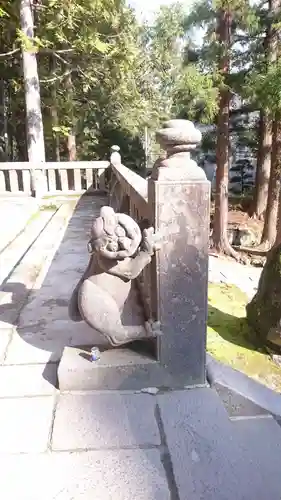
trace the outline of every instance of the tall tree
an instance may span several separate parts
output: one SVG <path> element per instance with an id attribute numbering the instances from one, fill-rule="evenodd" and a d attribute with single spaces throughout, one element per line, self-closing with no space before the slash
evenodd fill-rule
<path id="1" fill-rule="evenodd" d="M 26 127 L 28 154 L 29 161 L 35 163 L 45 161 L 45 150 L 43 124 L 41 107 L 40 87 L 37 64 L 37 50 L 34 43 L 34 31 L 33 14 L 32 10 L 33 4 L 32 0 L 20 0 L 20 19 L 22 34 L 22 54 L 25 94 L 26 110 Z"/>
<path id="2" fill-rule="evenodd" d="M 229 130 L 231 100 L 236 93 L 241 91 L 241 82 L 245 76 L 245 66 L 247 59 L 244 48 L 245 44 L 246 32 L 255 21 L 255 16 L 247 0 L 238 0 L 234 1 L 226 0 L 213 1 L 209 0 L 198 3 L 196 9 L 189 17 L 187 26 L 199 26 L 205 29 L 205 35 L 199 58 L 199 67 L 203 73 L 210 72 L 213 77 L 213 84 L 218 90 L 218 111 L 216 119 L 217 130 L 216 151 L 216 181 L 215 210 L 212 240 L 214 248 L 220 252 L 224 252 L 237 258 L 237 254 L 230 246 L 227 235 L 228 207 L 228 183 L 230 135 Z"/>
<path id="3" fill-rule="evenodd" d="M 272 117 L 270 111 L 263 108 L 261 108 L 258 134 L 259 144 L 257 159 L 255 186 L 253 201 L 250 211 L 251 215 L 261 218 L 264 216 L 267 204 L 271 163 L 272 145 Z M 268 6 L 266 10 L 263 5 L 257 7 L 257 11 L 260 21 L 260 34 L 262 35 L 264 26 L 265 30 L 265 36 L 261 45 L 262 51 L 258 58 L 256 66 L 258 71 L 266 73 L 276 57 L 276 50 L 274 36 L 273 18 L 276 0 L 268 0 Z M 259 52 L 258 46 L 255 51 Z M 259 35 L 258 44 L 261 37 Z"/>

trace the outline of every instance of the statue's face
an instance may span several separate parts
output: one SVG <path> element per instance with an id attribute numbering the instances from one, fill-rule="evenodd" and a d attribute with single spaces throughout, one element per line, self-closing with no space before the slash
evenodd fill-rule
<path id="1" fill-rule="evenodd" d="M 130 254 L 130 250 L 132 245 L 132 240 L 128 237 L 126 236 L 126 232 L 124 228 L 120 225 L 118 224 L 115 229 L 113 234 L 107 235 L 105 239 L 105 245 L 104 245 L 107 250 L 111 252 L 116 252 L 125 250 L 126 251 Z"/>
<path id="2" fill-rule="evenodd" d="M 127 257 L 133 256 L 137 250 L 141 240 L 141 232 L 136 222 L 128 216 L 124 214 L 115 214 L 113 210 L 109 207 L 103 207 L 102 210 L 101 216 L 94 221 L 92 228 L 92 242 L 96 252 L 108 259 L 114 259 L 121 260 Z"/>

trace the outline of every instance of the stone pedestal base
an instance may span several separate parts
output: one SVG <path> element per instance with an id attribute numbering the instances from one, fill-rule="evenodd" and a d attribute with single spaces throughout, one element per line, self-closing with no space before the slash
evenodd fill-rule
<path id="1" fill-rule="evenodd" d="M 181 378 L 175 379 L 169 371 L 158 362 L 146 355 L 137 352 L 129 348 L 121 348 L 103 351 L 99 360 L 94 362 L 90 361 L 90 347 L 65 347 L 58 369 L 59 390 L 63 391 L 78 390 L 84 391 L 93 390 L 140 390 L 147 387 L 170 388 L 180 388 L 189 385 L 188 374 L 182 374 Z"/>

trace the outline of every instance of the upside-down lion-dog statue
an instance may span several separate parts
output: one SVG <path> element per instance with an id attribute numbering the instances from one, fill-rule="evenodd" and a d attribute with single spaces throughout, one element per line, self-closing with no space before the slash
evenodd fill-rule
<path id="1" fill-rule="evenodd" d="M 128 301 L 132 286 L 132 282 L 151 261 L 151 257 L 159 247 L 155 241 L 154 228 L 148 228 L 141 231 L 137 223 L 128 215 L 121 213 L 115 213 L 111 207 L 103 206 L 100 212 L 100 216 L 94 220 L 91 230 L 91 238 L 88 244 L 88 250 L 90 254 L 90 259 L 87 267 L 82 277 L 73 292 L 69 306 L 70 318 L 75 321 L 83 320 L 107 339 L 111 345 L 117 346 L 142 338 L 154 337 L 160 333 L 157 324 L 150 321 L 141 321 L 141 324 L 134 325 L 124 325 L 122 321 L 124 307 Z"/>

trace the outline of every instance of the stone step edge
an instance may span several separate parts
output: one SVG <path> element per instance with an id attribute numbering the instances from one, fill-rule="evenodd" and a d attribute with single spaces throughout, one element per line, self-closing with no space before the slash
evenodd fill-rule
<path id="1" fill-rule="evenodd" d="M 216 360 L 209 354 L 207 354 L 207 365 L 206 363 L 207 380 L 211 386 L 218 384 L 225 387 L 242 396 L 258 406 L 266 410 L 270 413 L 281 418 L 281 394 L 278 393 L 262 384 L 256 381 L 239 371 Z"/>
<path id="2" fill-rule="evenodd" d="M 45 216 L 46 212 L 39 210 L 28 220 L 26 225 L 23 229 L 11 242 L 0 254 L 0 259 L 4 260 L 5 258 L 11 251 L 16 252 L 15 258 L 13 260 L 10 267 L 6 273 L 2 275 L 0 286 L 0 290 L 4 283 L 9 279 L 13 272 L 20 263 L 24 257 L 35 243 L 42 233 L 46 228 L 54 216 L 58 209 L 48 210 Z M 44 213 L 44 216 L 40 219 L 40 214 Z"/>
<path id="3" fill-rule="evenodd" d="M 22 281 L 25 281 L 24 276 L 27 276 L 28 285 L 26 291 L 22 300 L 18 301 L 10 311 L 11 316 L 10 321 L 11 323 L 0 324 L 0 328 L 11 329 L 12 333 L 16 331 L 16 327 L 20 313 L 27 302 L 30 294 L 42 279 L 45 274 L 45 268 L 50 259 L 52 259 L 60 243 L 60 233 L 64 232 L 65 228 L 68 224 L 69 220 L 75 209 L 76 203 L 67 203 L 61 205 L 55 213 L 39 236 L 22 259 L 14 269 L 7 283 L 15 281 L 18 281 L 18 276 L 22 274 L 23 276 Z M 38 254 L 37 248 L 45 237 L 49 227 L 54 225 L 57 226 L 55 231 L 56 237 L 54 237 L 51 243 L 51 248 L 48 249 L 46 254 L 41 256 L 40 262 L 36 262 L 36 273 L 30 278 L 25 261 L 30 261 L 30 257 L 34 252 L 37 256 Z M 0 299 L 3 304 L 4 296 Z"/>
<path id="4" fill-rule="evenodd" d="M 26 228 L 39 213 L 40 209 L 40 206 L 36 203 L 34 206 L 34 208 L 29 215 L 26 220 L 23 227 L 6 243 L 4 247 L 0 247 L 0 256 L 9 249 L 9 248 L 25 230 Z"/>

